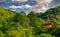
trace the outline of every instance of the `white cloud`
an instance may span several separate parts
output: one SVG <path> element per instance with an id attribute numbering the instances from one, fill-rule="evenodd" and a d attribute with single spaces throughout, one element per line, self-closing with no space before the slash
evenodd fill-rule
<path id="1" fill-rule="evenodd" d="M 27 0 L 11 0 L 14 2 L 25 2 L 29 0 Z"/>
<path id="2" fill-rule="evenodd" d="M 9 6 L 9 8 L 22 8 L 24 6 L 19 6 L 11 5 L 13 6 Z"/>
<path id="3" fill-rule="evenodd" d="M 20 8 L 23 10 L 24 8 L 29 9 L 31 9 L 33 7 L 29 5 L 25 5 L 17 6 L 13 5 L 8 7 L 11 8 L 12 11 L 16 11 L 19 7 Z"/>
<path id="4" fill-rule="evenodd" d="M 48 8 L 42 5 L 37 5 L 33 7 L 32 10 L 39 13 L 39 12 L 43 12 L 47 10 Z"/>
<path id="5" fill-rule="evenodd" d="M 48 8 L 44 6 L 42 8 L 43 10 L 47 10 Z"/>
<path id="6" fill-rule="evenodd" d="M 52 0 L 34 0 L 38 2 L 36 3 L 52 3 L 50 2 L 54 0 Z"/>
<path id="7" fill-rule="evenodd" d="M 32 6 L 28 5 L 23 5 L 19 6 L 11 5 L 13 6 L 9 6 L 9 8 L 15 8 L 13 9 L 22 8 L 32 8 Z"/>
<path id="8" fill-rule="evenodd" d="M 33 6 L 27 5 L 17 6 L 13 5 L 8 8 L 28 8 L 36 12 L 42 12 L 46 11 L 49 7 L 48 8 L 49 4 L 54 0 L 34 0 L 37 1 L 37 4 Z M 15 1 L 16 3 L 16 1 L 20 2 L 24 2 L 29 0 L 11 0 L 14 2 Z"/>
<path id="9" fill-rule="evenodd" d="M 52 3 L 50 2 L 54 0 L 52 0 L 45 0 L 45 2 L 50 3 Z"/>
<path id="10" fill-rule="evenodd" d="M 54 0 L 34 0 L 37 1 L 37 4 L 33 6 L 32 10 L 33 8 L 33 11 L 38 12 L 42 12 L 46 11 L 49 7 L 48 8 L 49 4 Z"/>
<path id="11" fill-rule="evenodd" d="M 33 7 L 29 5 L 25 5 L 25 6 L 22 7 L 24 8 L 31 8 Z"/>

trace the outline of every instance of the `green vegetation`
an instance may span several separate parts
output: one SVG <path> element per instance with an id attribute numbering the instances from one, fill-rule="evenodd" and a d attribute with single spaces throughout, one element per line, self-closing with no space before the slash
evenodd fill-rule
<path id="1" fill-rule="evenodd" d="M 44 13 L 35 13 L 31 11 L 27 16 L 26 13 L 22 11 L 20 13 L 8 10 L 4 9 L 0 7 L 0 37 L 60 37 L 60 7 L 59 6 L 55 8 L 52 8 L 48 10 Z M 50 21 L 51 25 L 47 24 L 49 25 L 46 25 L 44 24 L 48 22 L 49 23 Z"/>

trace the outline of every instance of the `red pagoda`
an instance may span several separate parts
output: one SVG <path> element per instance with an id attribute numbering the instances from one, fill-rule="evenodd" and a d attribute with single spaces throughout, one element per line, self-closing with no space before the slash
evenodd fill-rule
<path id="1" fill-rule="evenodd" d="M 48 22 L 49 23 L 45 23 L 44 27 L 47 28 L 51 28 L 52 26 L 52 24 Z"/>

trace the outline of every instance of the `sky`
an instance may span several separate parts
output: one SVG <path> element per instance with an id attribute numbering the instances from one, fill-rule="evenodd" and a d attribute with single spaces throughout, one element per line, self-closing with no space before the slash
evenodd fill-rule
<path id="1" fill-rule="evenodd" d="M 52 8 L 60 5 L 60 0 L 0 0 L 0 7 L 4 7 L 2 8 L 7 9 L 18 12 L 23 11 L 25 11 L 27 13 L 31 11 L 33 11 L 37 13 L 42 12 L 44 12 L 50 8 Z"/>

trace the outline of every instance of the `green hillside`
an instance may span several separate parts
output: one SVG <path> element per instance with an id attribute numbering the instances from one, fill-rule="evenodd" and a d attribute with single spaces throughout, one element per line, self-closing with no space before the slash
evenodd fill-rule
<path id="1" fill-rule="evenodd" d="M 60 37 L 60 6 L 59 6 L 55 8 L 52 8 L 48 10 L 44 13 L 34 13 L 32 10 L 27 16 L 26 13 L 23 11 L 22 11 L 19 13 L 12 11 L 4 9 L 0 7 L 0 37 Z"/>
<path id="2" fill-rule="evenodd" d="M 7 10 L 4 9 L 0 7 L 0 17 L 4 17 L 9 18 L 14 16 L 16 14 L 14 12 Z"/>

